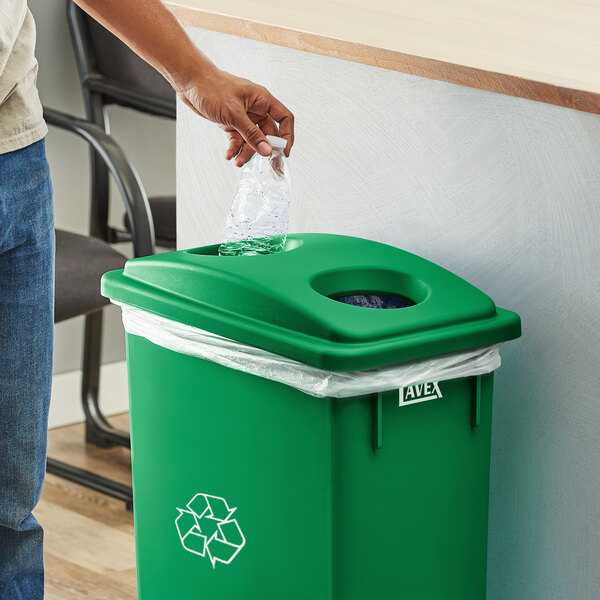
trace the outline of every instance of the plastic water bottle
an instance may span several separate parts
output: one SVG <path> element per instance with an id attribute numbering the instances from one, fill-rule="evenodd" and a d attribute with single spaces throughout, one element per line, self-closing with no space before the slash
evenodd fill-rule
<path id="1" fill-rule="evenodd" d="M 266 136 L 273 149 L 270 156 L 254 155 L 242 169 L 239 186 L 226 221 L 224 236 L 218 253 L 222 256 L 269 254 L 282 251 L 286 240 L 289 220 L 289 206 L 291 199 L 291 182 L 288 163 L 283 151 L 286 145 L 286 139 L 274 136 Z"/>

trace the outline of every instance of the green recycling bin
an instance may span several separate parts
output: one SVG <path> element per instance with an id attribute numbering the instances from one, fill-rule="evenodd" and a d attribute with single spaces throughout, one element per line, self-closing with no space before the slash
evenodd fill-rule
<path id="1" fill-rule="evenodd" d="M 144 600 L 368 600 L 483 600 L 486 595 L 486 558 L 493 371 L 499 364 L 497 344 L 520 336 L 520 317 L 498 307 L 480 290 L 444 269 L 400 249 L 367 240 L 327 234 L 290 235 L 282 253 L 263 256 L 220 257 L 217 245 L 130 260 L 124 270 L 107 273 L 102 280 L 102 293 L 123 306 L 129 371 L 135 525 L 139 599 Z"/>

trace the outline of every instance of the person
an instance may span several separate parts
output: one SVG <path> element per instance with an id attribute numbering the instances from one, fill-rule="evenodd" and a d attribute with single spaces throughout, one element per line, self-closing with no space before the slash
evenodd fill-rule
<path id="1" fill-rule="evenodd" d="M 34 56 L 35 26 L 25 0 L 0 0 L 0 600 L 38 600 L 43 598 L 42 528 L 31 513 L 40 497 L 45 474 L 47 423 L 51 381 L 53 317 L 54 234 L 52 207 L 52 191 L 44 143 L 47 131 L 35 85 L 38 64 Z M 201 116 L 214 122 L 226 132 L 228 139 L 225 156 L 241 167 L 255 152 L 269 156 L 271 148 L 265 134 L 278 135 L 286 139 L 285 153 L 288 157 L 294 140 L 294 118 L 291 112 L 263 87 L 220 70 L 191 41 L 177 19 L 160 0 L 76 0 L 77 4 L 116 35 L 164 76 L 187 105 Z"/>

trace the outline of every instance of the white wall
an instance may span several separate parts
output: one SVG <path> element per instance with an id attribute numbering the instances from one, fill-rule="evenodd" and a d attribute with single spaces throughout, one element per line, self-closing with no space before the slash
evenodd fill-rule
<path id="1" fill-rule="evenodd" d="M 65 0 L 29 0 L 29 5 L 36 19 L 38 38 L 36 54 L 40 65 L 38 83 L 41 99 L 45 105 L 79 116 L 84 116 L 82 99 L 65 14 Z M 149 195 L 174 193 L 175 185 L 175 126 L 172 121 L 140 115 L 130 110 L 111 108 L 110 113 L 112 132 L 136 167 Z M 51 129 L 47 144 L 55 196 L 56 227 L 83 233 L 87 233 L 89 208 L 89 170 L 86 144 L 71 134 Z M 58 325 L 56 329 L 55 354 L 55 374 L 80 368 L 81 354 L 82 318 L 76 318 Z M 106 312 L 105 340 L 103 358 L 106 363 L 124 359 L 124 339 L 118 310 L 111 306 Z M 111 216 L 113 223 L 119 224 L 122 217 L 122 206 L 117 194 L 113 194 Z"/>
<path id="2" fill-rule="evenodd" d="M 359 235 L 405 248 L 452 270 L 490 294 L 499 305 L 519 312 L 523 320 L 523 338 L 505 345 L 495 387 L 489 551 L 489 600 L 597 600 L 600 593 L 600 400 L 600 116 L 505 96 L 191 28 L 195 41 L 221 66 L 265 85 L 295 112 L 298 138 L 290 160 L 295 191 L 291 230 Z M 224 134 L 181 105 L 178 120 L 178 207 L 180 248 L 218 242 L 240 172 L 223 160 Z"/>

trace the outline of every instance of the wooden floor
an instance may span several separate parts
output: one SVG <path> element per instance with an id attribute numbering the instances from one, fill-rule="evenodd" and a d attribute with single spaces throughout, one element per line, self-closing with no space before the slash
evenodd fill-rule
<path id="1" fill-rule="evenodd" d="M 44 528 L 46 600 L 137 600 L 136 585 L 133 516 L 125 510 L 125 504 L 52 475 L 48 475 L 40 503 L 34 513 Z M 123 448 L 102 449 L 83 445 L 83 425 L 75 425 L 50 431 L 48 451 L 50 456 L 85 468 L 130 485 L 130 452 Z M 110 418 L 113 424 L 123 429 L 128 429 L 128 414 Z"/>

